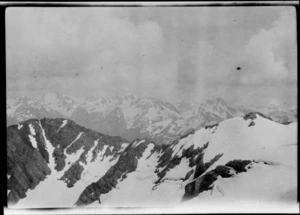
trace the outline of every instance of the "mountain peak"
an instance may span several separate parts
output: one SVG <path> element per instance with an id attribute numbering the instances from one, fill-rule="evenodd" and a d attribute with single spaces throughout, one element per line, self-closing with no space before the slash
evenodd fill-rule
<path id="1" fill-rule="evenodd" d="M 258 115 L 266 119 L 268 119 L 272 121 L 274 120 L 272 118 L 265 115 L 259 112 L 251 112 L 249 113 L 243 116 L 245 117 L 243 117 L 246 121 L 248 119 L 252 119 L 252 120 L 256 118 L 257 114 Z"/>

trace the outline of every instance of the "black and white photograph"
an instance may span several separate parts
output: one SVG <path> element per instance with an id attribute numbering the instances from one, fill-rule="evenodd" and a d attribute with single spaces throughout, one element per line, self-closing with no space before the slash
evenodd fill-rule
<path id="1" fill-rule="evenodd" d="M 102 3 L 70 5 L 8 6 L 5 11 L 6 103 L 7 205 L 5 212 L 15 214 L 34 214 L 46 210 L 48 214 L 62 213 L 69 210 L 76 213 L 177 213 L 280 212 L 299 212 L 298 185 L 297 60 L 297 2 L 293 4 L 258 4 L 246 5 L 202 3 L 152 3 L 112 4 Z"/>

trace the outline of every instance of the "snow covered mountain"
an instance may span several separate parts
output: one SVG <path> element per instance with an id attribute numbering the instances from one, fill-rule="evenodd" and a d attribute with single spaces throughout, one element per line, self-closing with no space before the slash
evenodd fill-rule
<path id="1" fill-rule="evenodd" d="M 137 137 L 154 137 L 156 141 L 168 140 L 176 136 L 180 127 L 180 123 L 183 118 L 172 104 L 152 98 L 141 98 L 134 96 L 116 97 L 112 98 L 90 99 L 79 99 L 72 97 L 60 95 L 56 93 L 47 93 L 47 94 L 32 98 L 25 97 L 12 100 L 8 100 L 7 107 L 7 125 L 15 124 L 27 119 L 34 118 L 40 119 L 45 117 L 52 118 L 66 118 L 71 119 L 88 128 L 93 129 L 106 134 L 120 136 L 132 140 Z"/>
<path id="2" fill-rule="evenodd" d="M 52 206 L 70 206 L 62 201 L 66 197 L 72 201 L 72 197 L 75 198 L 74 193 L 82 191 L 83 187 L 74 186 L 75 182 L 87 184 L 100 177 L 116 162 L 119 155 L 126 146 L 128 141 L 119 137 L 112 137 L 90 130 L 78 125 L 74 121 L 63 119 L 49 119 L 45 118 L 41 120 L 31 119 L 23 122 L 17 125 L 12 125 L 7 128 L 7 154 L 8 198 L 8 202 L 14 204 L 25 197 L 24 201 L 32 201 L 29 199 L 34 198 L 34 204 L 41 204 Z M 48 199 L 41 198 L 36 200 L 36 192 L 40 195 L 47 193 Z M 83 168 L 87 162 L 90 164 L 88 168 Z M 20 201 L 21 206 L 23 201 Z"/>
<path id="3" fill-rule="evenodd" d="M 55 118 L 60 117 L 69 118 L 73 112 L 82 102 L 81 100 L 77 98 L 64 95 L 61 95 L 57 93 L 47 93 L 34 97 L 25 97 L 25 96 L 13 99 L 7 99 L 7 111 L 8 125 L 13 124 L 17 122 L 21 122 L 28 119 L 35 118 L 44 118 L 42 117 Z"/>
<path id="4" fill-rule="evenodd" d="M 289 108 L 282 108 L 274 106 L 270 106 L 266 107 L 256 107 L 251 109 L 254 109 L 267 115 L 273 119 L 274 121 L 285 124 L 292 122 L 297 121 L 297 109 Z"/>
<path id="5" fill-rule="evenodd" d="M 214 124 L 226 119 L 232 118 L 238 116 L 242 116 L 247 113 L 251 112 L 251 110 L 241 110 L 235 107 L 228 104 L 225 100 L 218 98 L 214 99 L 209 99 L 203 102 L 199 105 L 195 105 L 185 108 L 181 113 L 181 114 L 185 120 L 185 127 L 189 127 L 194 129 L 198 129 L 207 125 Z"/>
<path id="6" fill-rule="evenodd" d="M 173 141 L 178 137 L 193 130 L 237 116 L 242 116 L 256 109 L 230 105 L 224 100 L 219 98 L 206 100 L 199 105 L 192 105 L 184 102 L 171 104 L 154 98 L 141 98 L 133 95 L 129 96 L 109 98 L 100 98 L 80 99 L 55 93 L 47 93 L 33 98 L 23 97 L 7 101 L 7 124 L 10 125 L 32 118 L 40 119 L 45 117 L 52 118 L 65 118 L 73 120 L 79 124 L 91 129 L 113 136 L 120 136 L 131 141 L 137 138 L 142 138 L 147 137 L 151 138 L 156 142 L 166 144 Z M 266 108 L 261 112 L 281 123 L 289 123 L 297 120 L 297 114 L 296 110 L 286 112 L 282 110 L 273 109 L 267 112 Z"/>
<path id="7" fill-rule="evenodd" d="M 182 117 L 175 107 L 170 103 L 161 101 L 153 98 L 141 98 L 134 96 L 127 96 L 123 97 L 119 97 L 104 99 L 98 99 L 84 102 L 75 110 L 70 118 L 82 125 L 109 135 L 121 136 L 129 140 L 133 140 L 136 138 L 150 137 L 158 142 L 167 141 L 175 137 L 181 127 L 181 123 Z"/>
<path id="8" fill-rule="evenodd" d="M 285 201 L 296 202 L 297 190 L 297 122 L 286 125 L 277 123 L 258 113 L 250 113 L 242 117 L 236 117 L 193 131 L 178 138 L 170 144 L 166 145 L 157 144 L 151 139 L 137 139 L 130 142 L 119 137 L 111 137 L 85 128 L 70 120 L 62 119 L 34 119 L 7 127 L 8 145 L 8 173 L 8 199 L 10 207 L 71 207 L 76 206 L 99 207 L 106 206 L 129 207 L 133 206 L 148 207 L 183 205 L 198 205 L 202 203 L 219 201 L 229 203 L 236 201 L 248 200 L 260 202 L 280 202 Z"/>

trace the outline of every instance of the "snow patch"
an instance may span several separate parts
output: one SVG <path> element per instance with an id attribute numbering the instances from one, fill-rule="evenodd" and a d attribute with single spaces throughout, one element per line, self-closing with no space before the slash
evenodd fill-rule
<path id="1" fill-rule="evenodd" d="M 121 146 L 120 152 L 124 151 L 125 149 L 129 144 L 130 143 L 123 143 Z"/>
<path id="2" fill-rule="evenodd" d="M 97 157 L 94 162 L 90 162 L 86 164 L 83 163 L 81 164 L 84 168 L 84 170 L 82 174 L 81 179 L 80 181 L 88 185 L 89 184 L 98 180 L 114 165 L 116 164 L 119 158 L 119 156 L 115 159 L 111 161 L 109 160 L 111 160 L 113 156 L 107 156 L 103 158 L 103 156 L 104 152 L 97 156 Z"/>
<path id="3" fill-rule="evenodd" d="M 73 140 L 69 146 L 64 150 L 66 151 L 70 146 L 71 148 L 72 144 L 76 142 L 81 136 L 83 132 L 80 132 L 75 139 L 76 140 Z"/>
<path id="4" fill-rule="evenodd" d="M 86 158 L 86 162 L 91 162 L 91 161 L 93 157 L 93 151 L 98 144 L 98 142 L 100 138 L 94 141 L 94 145 L 88 152 Z"/>
<path id="5" fill-rule="evenodd" d="M 19 124 L 18 126 L 18 130 L 20 130 L 23 126 L 23 124 Z"/>
<path id="6" fill-rule="evenodd" d="M 138 142 L 137 141 L 132 145 L 135 147 L 136 147 L 140 144 L 146 141 L 144 140 L 142 140 Z"/>
<path id="7" fill-rule="evenodd" d="M 35 130 L 32 124 L 29 124 L 30 132 L 32 136 L 35 136 L 36 134 Z"/>
<path id="8" fill-rule="evenodd" d="M 32 135 L 28 135 L 31 143 L 34 148 L 37 148 L 37 144 L 36 140 Z"/>
<path id="9" fill-rule="evenodd" d="M 61 126 L 60 127 L 57 132 L 58 132 L 66 125 L 68 121 L 67 120 L 63 120 L 63 122 Z"/>
<path id="10" fill-rule="evenodd" d="M 186 174 L 193 168 L 189 167 L 189 160 L 185 158 L 182 158 L 180 164 L 176 166 L 167 172 L 164 178 L 165 179 L 173 180 L 177 180 L 184 179 L 186 175 Z"/>
<path id="11" fill-rule="evenodd" d="M 67 156 L 66 160 L 66 164 L 64 168 L 61 172 L 65 172 L 63 171 L 69 169 L 69 167 L 79 159 L 81 155 L 84 151 L 84 147 L 83 145 L 80 149 L 71 154 Z"/>
<path id="12" fill-rule="evenodd" d="M 47 147 L 45 147 L 49 154 L 49 167 L 51 170 L 51 172 L 57 171 L 53 168 L 55 167 L 55 162 L 53 157 L 53 153 L 55 149 L 50 142 L 46 137 L 44 129 L 43 129 L 40 120 L 39 123 L 38 123 L 41 129 L 42 133 L 46 146 Z"/>

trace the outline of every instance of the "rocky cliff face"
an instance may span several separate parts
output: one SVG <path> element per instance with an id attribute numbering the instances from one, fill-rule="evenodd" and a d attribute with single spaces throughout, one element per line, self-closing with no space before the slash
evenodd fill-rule
<path id="1" fill-rule="evenodd" d="M 15 204 L 22 198 L 26 197 L 26 193 L 29 189 L 33 189 L 50 174 L 54 171 L 62 172 L 61 180 L 65 181 L 68 187 L 72 187 L 81 178 L 81 174 L 83 170 L 81 163 L 86 163 L 87 154 L 93 147 L 92 158 L 96 157 L 98 151 L 102 151 L 106 145 L 106 150 L 103 152 L 104 156 L 112 155 L 117 156 L 118 152 L 121 148 L 121 144 L 128 141 L 119 137 L 112 137 L 90 130 L 78 125 L 74 122 L 70 120 L 60 119 L 49 119 L 45 118 L 41 120 L 34 119 L 25 121 L 17 125 L 12 125 L 7 128 L 7 155 L 8 182 L 7 189 L 9 190 L 8 197 L 9 204 Z M 74 159 L 70 158 L 80 150 L 82 150 L 81 154 Z M 53 169 L 51 169 L 50 159 L 53 159 Z M 95 148 L 94 145 L 94 140 L 98 141 Z M 54 148 L 52 152 L 50 148 Z"/>
<path id="2" fill-rule="evenodd" d="M 148 146 L 152 141 L 148 139 L 144 140 L 137 140 L 131 143 L 123 152 L 120 156 L 118 162 L 108 170 L 104 176 L 97 181 L 86 187 L 86 188 L 79 197 L 78 201 L 75 204 L 78 206 L 84 206 L 92 203 L 95 201 L 100 201 L 100 195 L 105 194 L 112 190 L 112 189 L 116 187 L 118 180 L 126 179 L 127 175 L 128 174 L 135 171 L 138 165 L 138 161 L 142 156 Z M 149 156 L 150 156 L 154 153 L 159 151 L 159 147 L 155 147 L 151 152 Z"/>

